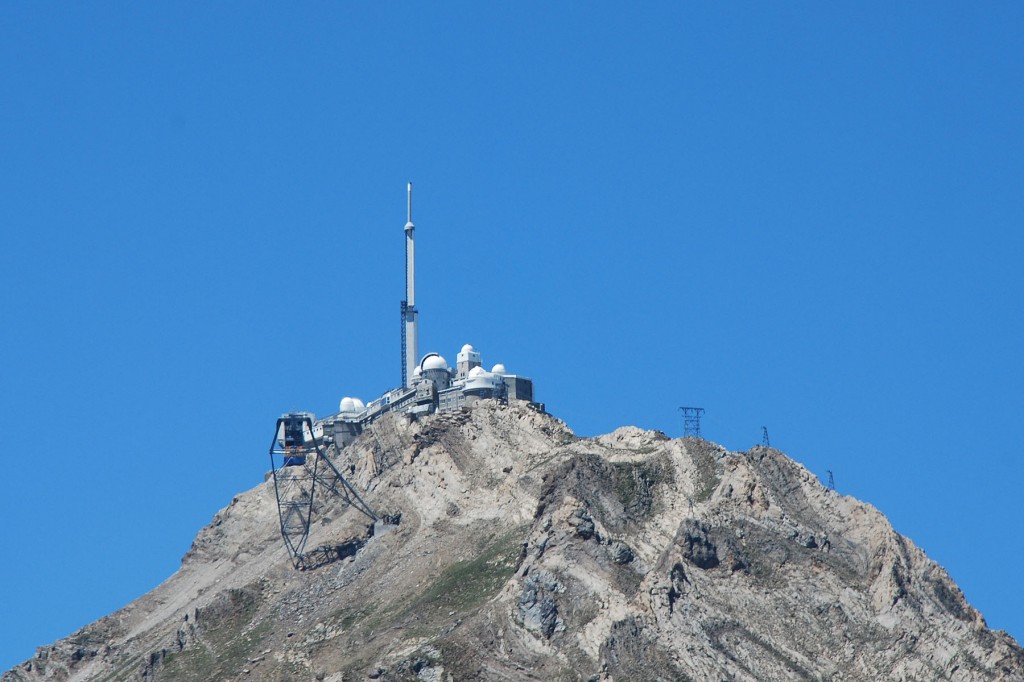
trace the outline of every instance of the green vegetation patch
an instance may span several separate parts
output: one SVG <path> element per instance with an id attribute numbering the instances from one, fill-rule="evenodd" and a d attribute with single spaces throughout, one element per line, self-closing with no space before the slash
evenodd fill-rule
<path id="1" fill-rule="evenodd" d="M 498 593 L 519 567 L 522 557 L 522 532 L 518 530 L 501 536 L 486 547 L 477 557 L 453 563 L 445 568 L 440 575 L 412 604 L 411 610 L 430 610 L 445 609 L 459 611 L 476 607 Z"/>
<path id="2" fill-rule="evenodd" d="M 352 608 L 348 608 L 342 609 L 342 613 L 339 613 L 340 619 L 340 626 L 346 631 L 350 629 L 355 625 L 372 615 L 376 609 L 376 605 L 372 603 L 366 603 L 358 609 Z"/>
<path id="3" fill-rule="evenodd" d="M 190 682 L 205 682 L 212 679 L 236 679 L 252 658 L 257 655 L 266 637 L 272 632 L 272 622 L 268 619 L 254 621 L 264 599 L 258 588 L 251 586 L 243 589 L 231 589 L 218 596 L 208 607 L 199 610 L 195 621 L 199 639 L 180 651 L 168 652 L 156 670 L 154 679 Z"/>
<path id="4" fill-rule="evenodd" d="M 694 493 L 695 502 L 705 502 L 709 500 L 721 481 L 718 471 L 718 463 L 716 457 L 706 449 L 700 448 L 693 455 L 693 460 L 695 467 L 695 472 L 693 481 Z"/>
<path id="5" fill-rule="evenodd" d="M 642 519 L 650 516 L 654 505 L 654 499 L 653 488 L 666 479 L 666 463 L 659 461 L 652 461 L 639 463 L 613 463 L 614 490 L 617 498 L 627 516 L 636 519 Z"/>
<path id="6" fill-rule="evenodd" d="M 214 679 L 233 679 L 241 675 L 248 662 L 260 651 L 264 638 L 271 633 L 271 622 L 264 621 L 242 633 L 228 630 L 209 633 L 205 641 L 197 642 L 181 651 L 169 653 L 165 657 L 155 679 L 173 680 L 185 682 L 204 682 Z"/>
<path id="7" fill-rule="evenodd" d="M 371 602 L 360 602 L 358 606 L 345 606 L 331 613 L 325 621 L 328 626 L 338 626 L 345 633 L 359 626 L 366 625 L 370 630 L 375 629 L 382 623 L 382 615 L 378 613 L 378 605 Z"/>

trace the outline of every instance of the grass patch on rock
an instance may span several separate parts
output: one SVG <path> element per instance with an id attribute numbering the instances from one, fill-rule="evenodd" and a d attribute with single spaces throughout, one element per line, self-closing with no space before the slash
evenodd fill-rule
<path id="1" fill-rule="evenodd" d="M 265 639 L 272 632 L 272 621 L 255 619 L 264 597 L 258 588 L 250 586 L 242 589 L 230 589 L 221 594 L 207 607 L 199 609 L 195 622 L 199 637 L 183 649 L 166 653 L 152 677 L 156 680 L 173 680 L 187 682 L 205 682 L 212 679 L 234 679 L 240 676 L 251 658 L 257 654 Z"/>
<path id="2" fill-rule="evenodd" d="M 698 447 L 692 456 L 695 467 L 695 473 L 693 478 L 694 502 L 705 502 L 709 500 L 720 483 L 720 478 L 717 459 L 711 450 L 706 447 Z"/>
<path id="3" fill-rule="evenodd" d="M 520 564 L 522 555 L 522 533 L 515 531 L 501 536 L 485 547 L 479 555 L 471 559 L 458 561 L 444 568 L 441 573 L 411 605 L 410 609 L 429 613 L 436 610 L 461 611 L 471 609 L 483 603 L 499 592 L 515 572 Z"/>
<path id="4" fill-rule="evenodd" d="M 654 487 L 665 480 L 666 463 L 658 460 L 638 463 L 613 463 L 613 477 L 615 494 L 624 511 L 628 517 L 639 520 L 647 518 L 652 514 L 655 497 L 653 491 Z"/>

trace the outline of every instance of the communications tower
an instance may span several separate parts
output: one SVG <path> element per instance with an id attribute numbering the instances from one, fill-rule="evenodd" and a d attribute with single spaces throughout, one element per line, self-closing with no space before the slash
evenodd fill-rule
<path id="1" fill-rule="evenodd" d="M 415 227 L 412 218 L 412 183 L 409 181 L 407 188 L 407 222 L 404 227 L 406 248 L 406 295 L 401 304 L 402 330 L 402 386 L 409 387 L 412 383 L 412 370 L 418 363 L 418 312 L 415 305 Z"/>

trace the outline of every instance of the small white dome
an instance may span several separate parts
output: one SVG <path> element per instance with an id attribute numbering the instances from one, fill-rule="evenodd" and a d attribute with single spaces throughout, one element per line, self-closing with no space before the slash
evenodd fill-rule
<path id="1" fill-rule="evenodd" d="M 438 369 L 447 370 L 449 366 L 447 362 L 443 357 L 436 353 L 432 353 L 425 356 L 420 363 L 420 368 L 423 370 L 429 370 Z"/>
<path id="2" fill-rule="evenodd" d="M 468 379 L 472 380 L 482 375 L 486 375 L 488 373 L 480 365 L 471 369 L 468 374 Z"/>
<path id="3" fill-rule="evenodd" d="M 468 362 L 471 363 L 479 363 L 480 359 L 480 353 L 470 344 L 464 344 L 457 355 L 457 362 L 460 364 Z"/>
<path id="4" fill-rule="evenodd" d="M 417 377 L 421 376 L 421 369 L 418 364 L 414 369 L 413 372 L 413 377 Z"/>
<path id="5" fill-rule="evenodd" d="M 507 374 L 505 364 L 499 363 L 493 366 L 491 372 L 495 374 Z"/>
<path id="6" fill-rule="evenodd" d="M 356 404 L 354 399 L 350 397 L 344 397 L 340 402 L 339 411 L 342 413 L 348 413 L 356 411 Z"/>

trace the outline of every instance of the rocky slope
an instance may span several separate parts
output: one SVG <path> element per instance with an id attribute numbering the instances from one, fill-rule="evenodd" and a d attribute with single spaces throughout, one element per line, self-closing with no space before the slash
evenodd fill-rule
<path id="1" fill-rule="evenodd" d="M 330 455 L 374 508 L 400 521 L 385 531 L 335 497 L 323 498 L 309 546 L 335 547 L 338 560 L 307 572 L 293 570 L 280 539 L 273 487 L 268 482 L 235 498 L 197 537 L 178 572 L 148 595 L 50 647 L 3 675 L 2 682 L 48 680 L 457 680 L 1024 680 L 1024 652 L 1006 633 L 990 631 L 947 574 L 868 505 L 825 488 L 808 471 L 776 450 L 761 447 L 733 453 L 699 439 L 675 439 L 629 427 L 592 439 L 578 439 L 561 421 L 520 406 L 503 407 L 486 402 L 465 413 L 412 420 L 395 414 L 379 421 L 354 444 Z"/>

